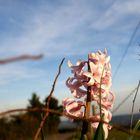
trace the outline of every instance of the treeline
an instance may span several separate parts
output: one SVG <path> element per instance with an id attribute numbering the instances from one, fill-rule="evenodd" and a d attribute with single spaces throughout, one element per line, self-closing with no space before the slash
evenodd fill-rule
<path id="1" fill-rule="evenodd" d="M 15 114 L 5 118 L 0 118 L 0 140 L 28 140 L 33 139 L 33 137 L 37 129 L 38 128 L 44 114 L 43 113 L 35 112 L 28 112 L 24 113 L 21 113 Z M 56 115 L 58 114 L 49 113 L 49 115 L 45 123 L 43 128 L 44 132 L 44 135 L 48 135 L 52 134 L 57 133 L 58 126 L 60 121 L 60 116 Z M 48 100 L 48 98 L 47 96 L 43 102 L 40 101 L 39 96 L 35 93 L 33 93 L 31 99 L 28 100 L 29 102 L 27 109 L 29 109 L 37 107 L 41 108 L 45 107 L 46 104 Z M 62 111 L 63 109 L 61 105 L 58 105 L 58 101 L 56 98 L 52 97 L 50 101 L 49 108 L 52 109 L 59 111 Z"/>

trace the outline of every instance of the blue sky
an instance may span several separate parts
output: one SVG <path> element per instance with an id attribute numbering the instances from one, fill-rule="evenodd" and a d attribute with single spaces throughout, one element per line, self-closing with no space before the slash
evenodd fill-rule
<path id="1" fill-rule="evenodd" d="M 74 63 L 79 59 L 87 59 L 87 55 L 89 52 L 93 52 L 107 48 L 108 52 L 111 57 L 112 71 L 115 71 L 126 48 L 132 34 L 140 20 L 140 0 L 107 0 L 109 1 L 101 0 L 29 0 L 0 0 L 0 58 L 3 59 L 5 58 L 23 54 L 37 54 L 44 53 L 44 58 L 39 61 L 18 62 L 0 66 L 0 110 L 4 110 L 17 107 L 24 107 L 28 104 L 28 100 L 33 92 L 37 92 L 41 100 L 48 95 L 50 90 L 60 62 L 63 57 L 67 58 L 63 66 L 62 73 L 58 80 L 56 89 L 53 95 L 59 99 L 60 103 L 64 97 L 70 96 L 70 92 L 65 85 L 66 80 L 71 74 L 70 70 L 67 65 L 67 60 L 69 59 Z M 112 89 L 115 93 L 116 97 L 115 106 L 136 87 L 140 78 L 140 63 L 138 54 L 140 53 L 140 48 L 138 44 L 140 44 L 140 29 L 138 29 L 136 34 L 123 62 L 114 80 Z M 117 113 L 129 113 L 132 102 L 132 98 L 130 98 Z M 139 94 L 136 103 L 135 112 L 138 112 L 140 107 L 138 101 L 140 98 Z"/>

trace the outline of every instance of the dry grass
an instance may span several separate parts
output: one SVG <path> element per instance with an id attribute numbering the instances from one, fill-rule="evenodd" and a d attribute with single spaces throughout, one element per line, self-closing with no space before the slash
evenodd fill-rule
<path id="1" fill-rule="evenodd" d="M 47 140 L 67 140 L 71 137 L 73 136 L 74 132 L 69 132 L 65 133 L 60 133 L 54 134 L 50 136 L 47 137 Z"/>

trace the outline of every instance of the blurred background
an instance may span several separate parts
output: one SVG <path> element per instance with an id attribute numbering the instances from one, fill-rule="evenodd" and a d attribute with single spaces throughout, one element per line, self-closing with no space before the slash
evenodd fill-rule
<path id="1" fill-rule="evenodd" d="M 140 19 L 140 0 L 107 0 L 109 1 L 101 0 L 96 1 L 94 0 L 47 0 L 0 0 L 0 61 L 10 57 L 19 56 L 24 54 L 35 55 L 42 54 L 45 56 L 41 59 L 36 61 L 23 61 L 5 64 L 7 65 L 0 64 L 0 112 L 15 108 L 25 108 L 32 107 L 31 99 L 37 98 L 37 104 L 42 106 L 45 104 L 45 100 L 48 96 L 60 62 L 64 56 L 66 59 L 62 68 L 62 72 L 59 78 L 53 95 L 57 102 L 57 108 L 61 107 L 63 98 L 72 96 L 68 88 L 66 87 L 65 82 L 70 75 L 71 77 L 71 71 L 67 65 L 67 60 L 71 60 L 75 64 L 78 59 L 87 60 L 87 54 L 91 52 L 95 52 L 99 50 L 103 51 L 106 47 L 111 58 L 112 72 L 112 92 L 114 92 L 116 97 L 114 105 L 114 109 L 127 97 L 128 97 L 122 105 L 118 109 L 113 112 L 113 116 L 120 115 L 127 115 L 131 114 L 132 103 L 136 90 L 134 90 L 138 85 L 140 78 Z M 140 97 L 139 90 L 137 96 L 135 103 L 134 113 L 139 115 L 140 105 L 139 101 Z M 13 121 L 17 121 L 22 115 L 19 118 L 13 117 Z M 24 115 L 28 118 L 26 112 Z M 58 121 L 55 125 L 58 127 Z"/>

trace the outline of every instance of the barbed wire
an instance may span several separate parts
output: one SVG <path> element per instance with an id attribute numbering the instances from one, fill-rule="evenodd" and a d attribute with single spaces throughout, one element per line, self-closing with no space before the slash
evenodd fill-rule
<path id="1" fill-rule="evenodd" d="M 47 103 L 46 104 L 46 108 L 49 109 L 49 106 L 52 95 L 54 91 L 57 80 L 61 72 L 61 68 L 63 63 L 65 59 L 66 58 L 63 58 L 59 66 L 57 75 L 56 76 L 53 83 L 52 88 L 48 97 Z M 43 126 L 45 122 L 45 121 L 47 118 L 49 114 L 49 112 L 46 112 L 37 130 L 34 136 L 34 140 L 37 140 Z"/>
<path id="2" fill-rule="evenodd" d="M 134 110 L 136 98 L 137 96 L 140 85 L 140 79 L 138 85 L 139 86 L 137 86 L 135 95 L 133 100 L 132 107 L 131 117 L 130 122 L 130 131 L 132 129 L 133 123 Z"/>
<path id="3" fill-rule="evenodd" d="M 121 66 L 128 51 L 128 50 L 130 47 L 137 32 L 137 31 L 140 27 L 140 21 L 139 21 L 134 30 L 127 45 L 125 50 L 118 65 L 114 73 L 113 77 L 113 81 L 114 81 L 117 74 Z"/>
<path id="4" fill-rule="evenodd" d="M 2 65 L 15 62 L 19 61 L 32 60 L 37 60 L 43 58 L 43 54 L 35 55 L 30 55 L 26 54 L 24 55 L 16 56 L 3 59 L 0 59 L 0 65 Z"/>
<path id="5" fill-rule="evenodd" d="M 20 112 L 48 112 L 56 114 L 62 116 L 67 117 L 65 114 L 65 113 L 55 110 L 51 109 L 43 108 L 29 108 L 31 109 L 23 108 L 19 108 L 17 109 L 13 109 L 2 112 L 0 112 L 0 117 L 2 117 L 13 113 Z M 118 130 L 122 131 L 128 134 L 130 134 L 136 136 L 140 136 L 140 133 L 135 132 L 131 130 L 131 131 L 128 129 L 120 125 L 116 124 L 111 124 L 112 126 L 112 128 L 114 128 Z M 99 122 L 102 121 L 104 123 L 108 124 L 108 123 L 102 120 L 95 118 L 97 117 L 93 118 L 94 117 L 87 118 L 83 117 L 69 116 L 69 118 L 82 121 L 93 122 L 91 123 L 95 122 Z"/>
<path id="6" fill-rule="evenodd" d="M 131 91 L 119 104 L 118 105 L 112 112 L 113 113 L 114 113 L 126 102 L 129 98 L 130 97 L 132 96 L 135 91 L 136 91 L 137 87 Z"/>

